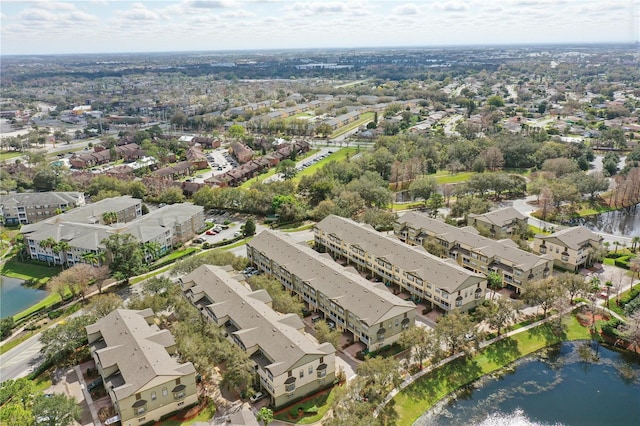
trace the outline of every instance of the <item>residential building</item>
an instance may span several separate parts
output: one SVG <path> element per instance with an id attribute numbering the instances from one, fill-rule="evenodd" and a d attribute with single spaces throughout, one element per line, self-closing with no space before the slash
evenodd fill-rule
<path id="1" fill-rule="evenodd" d="M 171 413 L 198 403 L 196 387 L 196 370 L 190 362 L 180 363 L 176 355 L 176 342 L 168 330 L 160 330 L 154 322 L 154 315 L 152 309 L 138 310 L 117 309 L 86 328 L 90 350 L 100 377 L 123 426 L 146 424 L 157 421 Z"/>
<path id="2" fill-rule="evenodd" d="M 239 163 L 245 163 L 249 161 L 253 158 L 254 153 L 252 149 L 243 144 L 239 142 L 231 142 L 231 149 L 234 155 Z"/>
<path id="3" fill-rule="evenodd" d="M 473 226 L 477 228 L 482 227 L 487 228 L 492 235 L 493 236 L 500 233 L 510 235 L 516 232 L 520 229 L 526 229 L 527 223 L 527 217 L 512 207 L 507 207 L 502 209 L 497 210 L 482 214 L 476 214 L 470 213 L 468 216 L 468 225 Z"/>
<path id="4" fill-rule="evenodd" d="M 539 234 L 534 237 L 533 246 L 534 252 L 553 257 L 555 265 L 563 269 L 577 272 L 582 268 L 591 266 L 594 262 L 593 255 L 603 244 L 603 237 L 582 226 L 571 227 L 546 235 Z"/>
<path id="5" fill-rule="evenodd" d="M 203 265 L 180 279 L 182 289 L 188 300 L 196 306 L 205 317 L 223 329 L 229 339 L 247 353 L 255 364 L 256 376 L 261 388 L 270 396 L 271 404 L 277 408 L 294 402 L 333 384 L 335 377 L 335 348 L 329 343 L 318 344 L 304 333 L 304 322 L 295 314 L 279 314 L 271 308 L 272 299 L 264 289 L 252 291 L 220 268 L 209 265 Z"/>
<path id="6" fill-rule="evenodd" d="M 349 332 L 353 337 L 353 341 L 361 341 L 371 350 L 376 350 L 383 346 L 396 342 L 402 331 L 414 325 L 416 308 L 414 303 L 402 299 L 394 295 L 382 284 L 368 281 L 352 268 L 345 268 L 332 260 L 329 255 L 320 255 L 305 244 L 299 244 L 283 233 L 267 230 L 262 232 L 247 243 L 247 256 L 252 265 L 278 279 L 287 290 L 294 293 L 307 304 L 310 310 L 322 312 L 326 320 L 333 322 L 338 330 Z"/>
<path id="7" fill-rule="evenodd" d="M 13 225 L 34 223 L 43 220 L 61 213 L 73 208 L 85 205 L 85 200 L 83 192 L 37 192 L 35 193 L 19 193 L 3 195 L 0 198 L 0 215 L 4 216 L 5 225 Z"/>
<path id="8" fill-rule="evenodd" d="M 431 306 L 436 307 L 446 312 L 455 309 L 466 311 L 480 304 L 484 299 L 487 283 L 485 277 L 461 267 L 452 259 L 445 260 L 430 254 L 421 247 L 411 247 L 392 237 L 377 232 L 373 228 L 342 217 L 331 215 L 316 224 L 314 231 L 316 250 L 328 253 L 337 261 L 345 261 L 381 280 L 386 286 L 408 292 L 416 302 L 429 302 Z"/>
<path id="9" fill-rule="evenodd" d="M 497 272 L 502 277 L 504 285 L 518 293 L 527 282 L 540 280 L 549 276 L 553 268 L 553 259 L 549 256 L 539 256 L 520 249 L 515 242 L 509 239 L 497 240 L 481 236 L 475 228 L 471 227 L 458 228 L 419 213 L 409 212 L 398 219 L 394 225 L 394 233 L 400 240 L 409 244 L 421 246 L 427 238 L 433 237 L 435 241 L 446 249 L 448 257 L 456 261 L 459 265 L 468 270 L 485 275 L 491 272 Z"/>
<path id="10" fill-rule="evenodd" d="M 98 263 L 92 258 L 106 252 L 102 241 L 111 235 L 130 233 L 142 244 L 153 242 L 158 243 L 159 254 L 170 251 L 173 245 L 179 244 L 192 238 L 205 227 L 203 207 L 187 203 L 169 205 L 142 216 L 141 200 L 127 196 L 102 200 L 93 204 L 86 205 L 37 223 L 23 226 L 20 231 L 24 236 L 26 249 L 29 257 L 55 264 Z M 56 252 L 55 248 L 40 246 L 41 242 L 51 238 L 57 242 L 65 241 L 69 246 L 62 252 Z M 105 224 L 103 215 L 112 212 L 116 214 L 117 222 L 110 225 Z M 153 254 L 147 253 L 148 261 Z"/>

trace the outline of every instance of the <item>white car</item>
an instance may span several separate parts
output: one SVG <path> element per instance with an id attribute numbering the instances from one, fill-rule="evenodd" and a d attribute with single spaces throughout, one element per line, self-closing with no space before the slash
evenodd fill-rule
<path id="1" fill-rule="evenodd" d="M 250 398 L 250 402 L 253 403 L 257 402 L 258 401 L 264 397 L 266 395 L 262 392 L 258 392 L 251 396 Z"/>

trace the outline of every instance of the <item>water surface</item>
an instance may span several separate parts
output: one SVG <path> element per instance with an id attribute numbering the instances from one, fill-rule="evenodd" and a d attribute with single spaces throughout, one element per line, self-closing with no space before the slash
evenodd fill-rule
<path id="1" fill-rule="evenodd" d="M 485 378 L 448 401 L 442 402 L 418 419 L 413 425 L 427 426 L 472 425 L 489 426 L 524 425 L 592 426 L 640 426 L 640 358 L 627 353 L 619 353 L 590 342 L 572 342 L 555 346 L 526 357 L 494 377 Z"/>
<path id="2" fill-rule="evenodd" d="M 41 301 L 48 295 L 47 291 L 32 288 L 21 285 L 25 282 L 19 279 L 0 276 L 0 319 L 14 315 Z"/>

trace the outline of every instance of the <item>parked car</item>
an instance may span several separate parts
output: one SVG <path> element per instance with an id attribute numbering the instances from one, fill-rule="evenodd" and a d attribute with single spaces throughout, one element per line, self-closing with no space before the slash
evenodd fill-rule
<path id="1" fill-rule="evenodd" d="M 265 395 L 264 393 L 259 391 L 260 392 L 256 392 L 253 396 L 250 397 L 250 401 L 251 403 L 255 403 L 264 397 Z"/>
<path id="2" fill-rule="evenodd" d="M 206 231 L 206 235 L 216 235 L 217 233 L 218 232 L 212 229 Z"/>
<path id="3" fill-rule="evenodd" d="M 193 242 L 198 244 L 203 243 L 206 241 L 202 238 L 195 238 L 193 241 Z"/>

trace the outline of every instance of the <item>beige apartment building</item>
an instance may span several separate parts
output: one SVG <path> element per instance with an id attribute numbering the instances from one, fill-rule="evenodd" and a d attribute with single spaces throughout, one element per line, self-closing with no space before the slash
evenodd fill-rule
<path id="1" fill-rule="evenodd" d="M 296 243 L 289 236 L 282 233 L 267 230 L 262 232 L 247 243 L 247 256 L 250 262 L 260 270 L 278 279 L 288 291 L 293 292 L 308 305 L 310 310 L 321 313 L 327 321 L 333 323 L 338 330 L 351 333 L 353 340 L 363 342 L 369 350 L 376 350 L 383 346 L 396 342 L 403 330 L 415 325 L 416 305 L 410 301 L 406 301 L 392 294 L 383 284 L 371 282 L 361 276 L 352 268 L 345 268 L 335 262 L 327 255 L 321 255 L 305 244 Z"/>
<path id="2" fill-rule="evenodd" d="M 211 265 L 203 265 L 180 279 L 182 290 L 189 301 L 200 311 L 203 316 L 223 329 L 228 338 L 245 351 L 254 363 L 258 382 L 260 386 L 270 397 L 271 404 L 276 408 L 288 405 L 307 396 L 332 385 L 335 379 L 335 348 L 329 343 L 319 344 L 304 332 L 304 322 L 295 314 L 280 314 L 273 310 L 271 298 L 265 290 L 252 291 L 222 269 Z"/>
<path id="3" fill-rule="evenodd" d="M 477 228 L 482 227 L 487 228 L 492 235 L 493 236 L 500 233 L 510 235 L 527 226 L 528 221 L 527 217 L 514 208 L 512 206 L 481 214 L 476 214 L 470 213 L 467 219 L 468 225 L 473 226 Z"/>
<path id="4" fill-rule="evenodd" d="M 83 192 L 37 192 L 33 193 L 19 193 L 3 195 L 0 196 L 0 215 L 4 217 L 4 224 L 9 225 L 28 224 L 38 222 L 48 218 L 62 213 L 73 208 L 85 205 L 85 200 Z"/>
<path id="5" fill-rule="evenodd" d="M 428 237 L 433 237 L 441 245 L 448 250 L 448 256 L 464 268 L 473 272 L 486 275 L 490 272 L 496 272 L 501 275 L 504 285 L 520 293 L 522 286 L 529 282 L 547 278 L 551 274 L 553 267 L 553 260 L 550 255 L 540 256 L 520 249 L 515 242 L 509 239 L 495 240 L 481 236 L 475 228 L 471 227 L 458 228 L 419 213 L 409 212 L 398 219 L 394 225 L 394 233 L 402 241 L 412 245 L 421 246 Z"/>
<path id="6" fill-rule="evenodd" d="M 162 417 L 197 403 L 195 368 L 190 362 L 180 363 L 176 355 L 176 346 L 174 338 L 168 330 L 160 330 L 154 322 L 154 315 L 152 309 L 136 310 L 117 309 L 95 323 L 86 327 L 90 349 L 99 374 L 123 426 L 139 425 L 157 421 Z"/>
<path id="7" fill-rule="evenodd" d="M 461 267 L 452 259 L 442 259 L 432 255 L 421 247 L 411 247 L 394 238 L 375 231 L 372 227 L 358 223 L 349 219 L 331 215 L 316 224 L 314 231 L 316 250 L 328 253 L 336 260 L 346 262 L 378 278 L 389 287 L 410 293 L 414 301 L 425 302 L 446 312 L 456 309 L 466 311 L 482 303 L 486 292 L 487 282 L 485 277 Z"/>
<path id="8" fill-rule="evenodd" d="M 553 257 L 555 265 L 563 269 L 577 272 L 582 268 L 591 266 L 594 262 L 593 255 L 601 246 L 603 242 L 603 237 L 582 226 L 577 226 L 564 229 L 553 233 L 549 235 L 535 235 L 533 243 L 533 248 L 534 252 Z"/>

